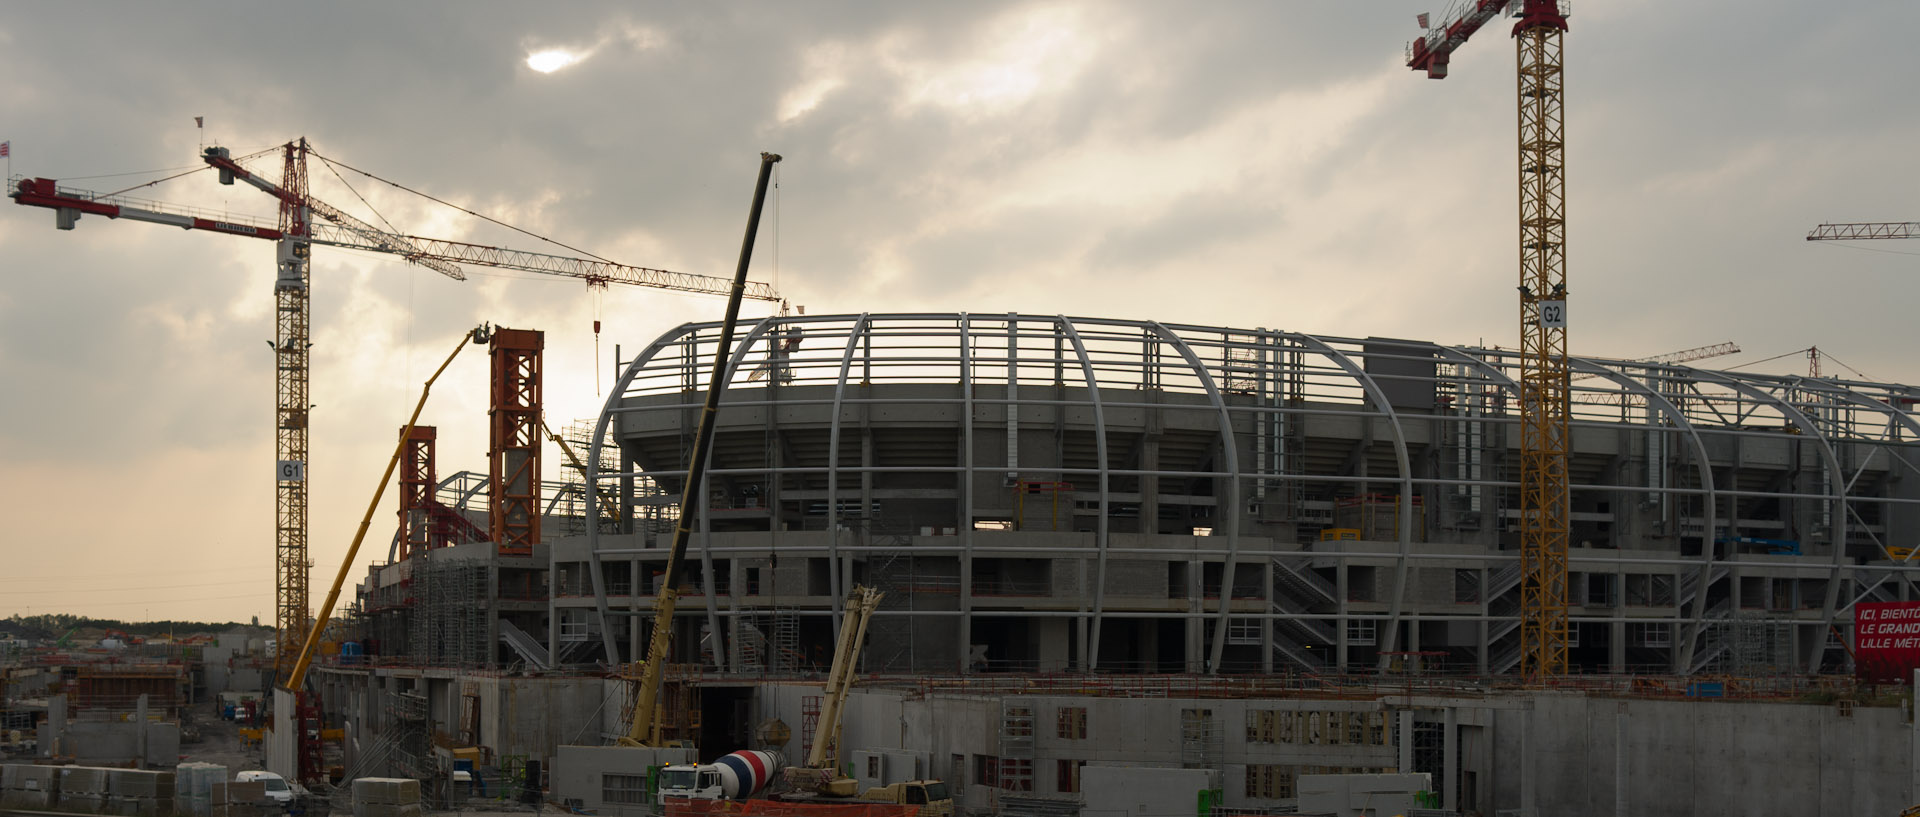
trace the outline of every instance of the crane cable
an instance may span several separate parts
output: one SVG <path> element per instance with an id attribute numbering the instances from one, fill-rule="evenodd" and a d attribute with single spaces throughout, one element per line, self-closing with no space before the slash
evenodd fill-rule
<path id="1" fill-rule="evenodd" d="M 94 200 L 107 199 L 135 190 L 156 185 L 163 182 L 189 175 L 196 172 L 211 169 L 210 165 L 203 164 L 189 170 L 110 193 L 98 195 Z M 102 176 L 84 177 L 71 177 L 75 179 L 102 178 L 129 175 L 138 175 L 142 173 L 155 171 L 144 171 L 140 172 L 117 174 L 106 174 Z M 237 162 L 257 157 L 270 152 L 276 148 L 270 148 L 233 160 Z"/>
<path id="2" fill-rule="evenodd" d="M 360 174 L 371 179 L 419 196 L 489 222 L 602 262 L 613 264 L 618 263 L 604 257 L 527 230 L 486 215 L 367 172 L 341 162 L 337 162 L 310 150 L 310 154 L 319 158 L 330 166 L 335 165 Z"/>

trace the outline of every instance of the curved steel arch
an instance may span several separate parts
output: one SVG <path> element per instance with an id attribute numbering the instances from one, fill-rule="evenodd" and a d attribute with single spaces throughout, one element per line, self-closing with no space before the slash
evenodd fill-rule
<path id="1" fill-rule="evenodd" d="M 1225 401 L 1207 368 L 1187 342 L 1159 322 L 1149 322 L 1153 331 L 1181 354 L 1203 386 L 1212 405 L 1218 414 L 1219 431 L 1228 477 L 1226 501 L 1216 509 L 1226 523 L 1227 550 L 1222 571 L 1222 584 L 1214 635 L 1209 651 L 1208 674 L 1218 674 L 1224 655 L 1238 552 L 1241 511 L 1240 502 L 1240 487 L 1243 476 L 1237 454 L 1237 441 Z"/>
<path id="2" fill-rule="evenodd" d="M 1384 673 L 1387 667 L 1387 653 L 1394 652 L 1399 644 L 1398 628 L 1405 593 L 1412 534 L 1412 518 L 1413 480 L 1406 436 L 1399 417 L 1376 382 L 1347 355 L 1317 337 L 1303 333 L 1295 335 L 1301 342 L 1333 360 L 1360 384 L 1390 424 L 1401 481 L 1400 502 L 1406 503 L 1406 511 L 1397 515 L 1399 523 L 1398 539 L 1399 549 L 1395 571 L 1395 590 L 1389 608 L 1386 649 L 1378 651 L 1377 668 Z"/>
<path id="3" fill-rule="evenodd" d="M 662 335 L 633 358 L 609 391 L 596 422 L 583 477 L 587 485 L 585 505 L 588 519 L 594 521 L 585 526 L 590 574 L 594 589 L 596 614 L 601 624 L 603 647 L 609 664 L 621 664 L 620 655 L 609 618 L 603 571 L 599 559 L 600 544 L 597 482 L 600 478 L 598 472 L 609 421 L 627 389 L 642 370 L 661 351 L 696 329 L 700 324 L 684 323 Z M 550 644 L 556 643 L 551 635 L 557 631 L 558 619 L 549 623 Z"/>
<path id="4" fill-rule="evenodd" d="M 835 382 L 829 422 L 829 446 L 827 464 L 827 492 L 826 527 L 828 547 L 829 586 L 832 597 L 835 633 L 838 634 L 844 604 L 839 555 L 838 473 L 841 430 L 841 416 L 846 385 L 850 372 L 854 354 L 860 340 L 869 334 L 871 327 L 870 313 L 861 313 L 848 330 L 846 343 L 841 356 L 840 368 Z"/>
<path id="5" fill-rule="evenodd" d="M 1817 673 L 1827 648 L 1825 633 L 1831 629 L 1836 610 L 1839 572 L 1844 563 L 1847 538 L 1847 527 L 1845 500 L 1846 488 L 1842 481 L 1842 469 L 1830 439 L 1802 412 L 1787 401 L 1726 373 L 1695 370 L 1695 379 L 1717 383 L 1760 401 L 1771 404 L 1806 434 L 1814 438 L 1830 469 L 1830 494 L 1825 498 L 1834 503 L 1840 512 L 1836 514 L 1832 531 L 1833 560 L 1830 567 L 1820 635 L 1814 639 L 1808 658 L 1808 673 Z M 1707 537 L 1709 544 L 1714 532 L 1708 529 Z"/>
<path id="6" fill-rule="evenodd" d="M 1052 319 L 1058 331 L 1072 344 L 1081 367 L 1095 422 L 1096 454 L 1098 461 L 1099 509 L 1096 525 L 1096 540 L 1097 562 L 1094 600 L 1089 641 L 1088 671 L 1097 670 L 1106 581 L 1107 553 L 1109 543 L 1110 467 L 1104 411 L 1097 378 L 1083 341 L 1069 318 L 1058 314 Z"/>
<path id="7" fill-rule="evenodd" d="M 1717 524 L 1717 492 L 1709 456 L 1703 439 L 1682 410 L 1662 393 L 1625 374 L 1583 359 L 1569 359 L 1575 368 L 1609 380 L 1641 394 L 1653 405 L 1657 403 L 1662 413 L 1684 431 L 1694 447 L 1694 460 L 1704 494 L 1706 539 L 1703 543 L 1701 564 L 1697 569 L 1696 587 L 1691 624 L 1686 637 L 1681 640 L 1680 653 L 1674 662 L 1677 674 L 1688 674 L 1698 636 L 1705 627 L 1704 616 L 1715 551 L 1711 539 Z M 1646 468 L 1656 467 L 1649 456 Z"/>

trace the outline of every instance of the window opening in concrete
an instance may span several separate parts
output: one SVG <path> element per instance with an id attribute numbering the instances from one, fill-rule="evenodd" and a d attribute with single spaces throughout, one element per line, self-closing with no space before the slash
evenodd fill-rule
<path id="1" fill-rule="evenodd" d="M 1085 739 L 1087 735 L 1087 707 L 1060 707 L 1057 714 L 1057 737 L 1071 740 Z"/>

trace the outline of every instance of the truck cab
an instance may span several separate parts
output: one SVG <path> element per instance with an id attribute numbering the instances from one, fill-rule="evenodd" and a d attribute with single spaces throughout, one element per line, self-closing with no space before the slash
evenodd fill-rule
<path id="1" fill-rule="evenodd" d="M 942 780 L 917 780 L 870 788 L 862 794 L 861 799 L 903 805 L 921 806 L 919 813 L 923 817 L 950 817 L 953 812 L 953 803 L 947 786 Z"/>
<path id="2" fill-rule="evenodd" d="M 717 766 L 709 764 L 693 765 L 669 765 L 660 772 L 659 797 L 662 803 L 671 798 L 686 799 L 715 800 L 726 799 L 720 774 Z"/>

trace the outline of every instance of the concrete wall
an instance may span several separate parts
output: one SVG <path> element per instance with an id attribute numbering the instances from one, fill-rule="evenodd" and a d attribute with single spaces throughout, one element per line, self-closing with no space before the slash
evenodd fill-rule
<path id="1" fill-rule="evenodd" d="M 1614 814 L 1620 756 L 1626 759 L 1625 813 L 1650 817 L 1741 817 L 1754 814 L 1792 814 L 1803 817 L 1893 814 L 1912 804 L 1913 728 L 1901 708 L 1857 707 L 1844 717 L 1834 704 L 1748 703 L 1725 701 L 1631 701 L 1548 694 L 1535 696 L 1533 710 L 1498 713 L 1495 730 L 1495 756 L 1508 761 L 1524 758 L 1531 767 L 1532 794 L 1540 813 L 1574 816 Z M 1505 775 L 1495 790 L 1504 808 L 1521 801 L 1518 775 Z"/>
<path id="2" fill-rule="evenodd" d="M 1090 765 L 1082 770 L 1082 780 L 1087 793 L 1081 814 L 1087 817 L 1171 817 L 1175 815 L 1198 814 L 1199 792 L 1213 788 L 1213 772 L 1202 769 L 1160 768 Z"/>
<path id="3" fill-rule="evenodd" d="M 479 743 L 493 748 L 497 755 L 520 755 L 550 761 L 562 745 L 598 743 L 604 721 L 596 719 L 596 713 L 602 713 L 605 682 L 597 678 L 545 678 L 477 677 L 464 680 L 477 686 L 481 706 Z M 439 727 L 456 735 L 460 701 L 451 701 L 452 720 Z M 616 706 L 612 711 L 616 718 L 619 710 Z"/>
<path id="4" fill-rule="evenodd" d="M 607 746 L 587 746 L 565 745 L 557 748 L 557 755 L 548 773 L 549 798 L 561 802 L 577 798 L 586 811 L 616 817 L 638 817 L 652 813 L 651 806 L 643 803 L 608 802 L 602 797 L 606 790 L 639 783 L 643 785 L 649 767 L 694 762 L 694 752 L 690 749 L 650 749 Z M 610 775 L 620 779 L 609 780 Z"/>
<path id="5" fill-rule="evenodd" d="M 1815 817 L 1893 814 L 1912 803 L 1916 733 L 1900 707 L 1857 707 L 1844 717 L 1835 705 L 1612 699 L 1570 693 L 1448 698 L 1417 696 L 1414 700 L 1250 699 L 1193 699 L 1057 696 L 1023 696 L 1035 719 L 1032 796 L 1076 796 L 1056 791 L 1058 761 L 1082 762 L 1081 798 L 1097 790 L 1088 773 L 1098 766 L 1150 767 L 1181 766 L 1192 749 L 1183 749 L 1182 709 L 1206 709 L 1219 737 L 1209 765 L 1217 769 L 1226 807 L 1285 808 L 1292 801 L 1249 798 L 1246 783 L 1249 766 L 1427 771 L 1458 809 L 1486 813 L 1533 804 L 1541 814 L 1574 817 L 1615 815 L 1616 716 L 1625 711 L 1626 813 L 1646 817 L 1778 814 Z M 849 699 L 842 731 L 850 763 L 864 757 L 853 752 L 923 755 L 925 775 L 950 782 L 962 805 L 984 809 L 1005 793 L 972 779 L 977 756 L 1000 757 L 1001 696 L 856 689 Z M 1247 734 L 1250 711 L 1315 713 L 1342 712 L 1384 717 L 1388 729 L 1382 742 L 1261 741 Z M 803 698 L 821 693 L 811 685 L 766 684 L 757 689 L 754 722 L 777 716 L 793 727 L 793 738 L 781 748 L 795 764 L 802 761 Z M 1444 725 L 1454 738 L 1428 761 L 1414 761 L 1414 746 L 1401 727 L 1410 722 Z M 1062 707 L 1086 708 L 1086 737 L 1062 737 L 1057 726 Z"/>

